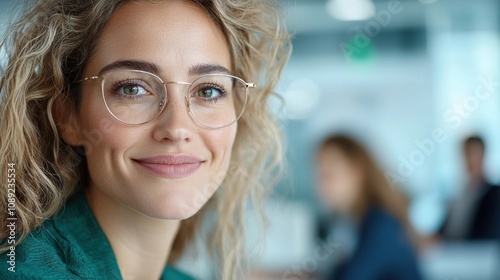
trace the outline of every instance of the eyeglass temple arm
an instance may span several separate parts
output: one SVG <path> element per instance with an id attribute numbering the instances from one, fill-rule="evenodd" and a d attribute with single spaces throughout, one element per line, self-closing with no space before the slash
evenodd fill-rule
<path id="1" fill-rule="evenodd" d="M 98 76 L 93 76 L 91 77 L 87 77 L 77 81 L 74 83 L 87 82 L 85 81 L 95 80 L 99 78 Z"/>
<path id="2" fill-rule="evenodd" d="M 249 88 L 254 88 L 257 86 L 253 83 L 245 83 L 246 87 Z"/>

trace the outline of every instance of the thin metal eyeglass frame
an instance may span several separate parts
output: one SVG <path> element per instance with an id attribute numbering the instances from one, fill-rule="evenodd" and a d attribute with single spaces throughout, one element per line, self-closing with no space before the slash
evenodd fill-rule
<path id="1" fill-rule="evenodd" d="M 165 82 L 157 75 L 146 71 L 131 69 L 124 69 L 124 71 L 128 71 L 141 73 L 153 76 L 160 81 L 163 85 L 165 93 L 165 99 L 168 100 L 168 92 L 166 86 L 169 84 L 173 84 L 188 85 L 188 87 L 185 95 L 186 105 L 188 109 L 188 116 L 190 112 L 193 119 L 201 125 L 206 128 L 214 129 L 218 129 L 227 127 L 232 125 L 238 121 L 244 113 L 248 99 L 248 93 L 250 88 L 254 88 L 257 86 L 253 83 L 247 83 L 242 79 L 238 77 L 232 75 L 226 74 L 207 74 L 197 77 L 192 83 L 180 81 L 175 81 Z M 241 112 L 234 121 L 226 125 L 216 127 L 207 125 L 201 121 L 197 118 L 195 113 L 191 109 L 191 105 L 189 101 L 189 94 L 191 86 L 197 81 L 203 78 L 209 77 L 212 76 L 222 76 L 232 78 L 237 80 L 242 83 L 245 87 L 245 98 Z M 130 125 L 141 125 L 149 122 L 154 120 L 162 113 L 166 106 L 167 102 L 164 102 L 161 109 L 155 117 L 150 120 L 141 123 L 135 124 L 131 124 L 123 121 L 118 118 L 110 109 L 106 101 L 104 94 L 104 83 L 107 75 L 96 76 L 86 77 L 75 82 L 76 83 L 87 82 L 102 79 L 101 86 L 101 91 L 102 99 L 106 108 L 111 115 L 118 121 L 125 124 Z"/>

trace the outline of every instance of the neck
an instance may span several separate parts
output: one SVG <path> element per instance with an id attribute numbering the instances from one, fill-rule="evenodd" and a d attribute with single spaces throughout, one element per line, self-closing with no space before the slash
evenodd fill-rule
<path id="1" fill-rule="evenodd" d="M 472 172 L 470 173 L 469 174 L 468 187 L 471 188 L 473 188 L 481 185 L 484 181 L 484 176 L 482 172 Z"/>
<path id="2" fill-rule="evenodd" d="M 91 186 L 87 190 L 86 194 L 89 205 L 104 233 L 109 241 L 115 256 L 123 278 L 126 279 L 159 279 L 164 269 L 168 259 L 172 245 L 180 225 L 180 221 L 174 220 L 164 220 L 151 218 L 133 210 L 103 193 L 95 187 Z"/>

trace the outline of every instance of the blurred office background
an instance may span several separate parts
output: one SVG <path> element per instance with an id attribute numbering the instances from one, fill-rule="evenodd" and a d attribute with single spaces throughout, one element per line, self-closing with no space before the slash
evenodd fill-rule
<path id="1" fill-rule="evenodd" d="M 485 165 L 487 179 L 495 183 L 500 182 L 500 3 L 496 1 L 439 0 L 401 1 L 377 0 L 281 0 L 290 31 L 294 33 L 293 54 L 278 88 L 286 103 L 282 111 L 273 103 L 287 136 L 287 155 L 291 178 L 280 185 L 278 199 L 270 202 L 272 225 L 267 244 L 266 261 L 260 265 L 265 269 L 308 272 L 329 265 L 314 259 L 312 251 L 322 244 L 318 240 L 320 233 L 310 230 L 311 225 L 318 226 L 318 218 L 324 212 L 315 193 L 314 164 L 315 149 L 320 141 L 329 134 L 339 132 L 351 134 L 366 145 L 377 158 L 395 185 L 406 193 L 410 200 L 409 213 L 412 224 L 423 237 L 434 236 L 442 225 L 447 214 L 449 204 L 465 187 L 466 175 L 461 142 L 470 134 L 479 134 L 484 138 L 487 147 Z M 477 242 L 473 244 L 464 243 L 442 244 L 421 251 L 420 259 L 423 272 L 428 279 L 498 279 L 498 252 L 492 244 Z"/>
<path id="2" fill-rule="evenodd" d="M 370 149 L 394 184 L 406 194 L 410 201 L 409 211 L 412 224 L 423 237 L 433 237 L 442 225 L 451 200 L 459 194 L 465 183 L 462 140 L 472 134 L 480 134 L 486 142 L 486 174 L 489 181 L 499 184 L 500 177 L 500 2 L 493 0 L 279 0 L 287 19 L 288 28 L 293 34 L 293 53 L 276 91 L 284 97 L 285 105 L 271 99 L 270 106 L 280 121 L 286 138 L 287 174 L 267 203 L 266 211 L 270 220 L 264 245 L 253 260 L 251 277 L 255 279 L 313 279 L 329 268 L 329 261 L 316 258 L 314 253 L 319 247 L 334 255 L 336 249 L 347 244 L 328 239 L 329 227 L 321 222 L 326 211 L 319 202 L 315 191 L 314 164 L 315 149 L 323 138 L 332 133 L 341 132 L 353 135 Z M 421 250 L 419 257 L 421 267 L 427 279 L 498 279 L 499 251 L 490 242 L 437 244 Z M 205 280 L 212 267 L 204 260 L 202 251 L 196 258 L 188 256 L 178 265 Z M 259 227 L 250 214 L 249 222 L 250 250 L 259 235 Z M 0 0 L 1 30 L 8 19 L 8 6 L 17 1 Z"/>

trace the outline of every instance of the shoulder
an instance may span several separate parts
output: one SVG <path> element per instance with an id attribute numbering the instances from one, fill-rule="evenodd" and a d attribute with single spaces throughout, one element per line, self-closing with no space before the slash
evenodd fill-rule
<path id="1" fill-rule="evenodd" d="M 389 259 L 397 259 L 402 260 L 401 256 L 409 256 L 413 255 L 413 247 L 407 232 L 402 223 L 395 217 L 385 210 L 380 208 L 372 208 L 367 213 L 363 221 L 360 238 L 360 249 L 378 254 L 380 250 L 384 252 L 384 256 Z"/>
<path id="2" fill-rule="evenodd" d="M 372 236 L 378 238 L 391 240 L 396 235 L 405 234 L 405 231 L 400 221 L 390 213 L 383 209 L 378 207 L 374 207 L 369 210 L 363 220 L 362 226 L 361 230 Z"/>
<path id="3" fill-rule="evenodd" d="M 478 208 L 476 214 L 476 219 L 484 221 L 484 223 L 489 224 L 489 226 L 495 226 L 495 224 L 498 229 L 498 219 L 500 219 L 500 187 L 495 185 L 487 185 L 487 188 L 483 196 L 479 202 Z"/>
<path id="4" fill-rule="evenodd" d="M 20 244 L 11 246 L 8 250 L 0 255 L 0 278 L 5 279 L 62 279 L 77 279 L 71 277 L 71 273 L 67 270 L 66 257 L 68 253 L 68 244 L 55 230 L 51 221 L 46 221 L 41 227 L 31 232 L 29 236 Z"/>
<path id="5" fill-rule="evenodd" d="M 494 208 L 500 208 L 500 187 L 495 185 L 487 184 L 485 186 L 485 191 L 481 199 L 481 203 L 483 207 Z"/>
<path id="6" fill-rule="evenodd" d="M 404 227 L 398 219 L 383 209 L 379 208 L 372 208 L 367 213 L 362 223 L 358 247 L 350 263 L 350 271 L 346 275 L 353 276 L 341 279 L 420 279 L 420 275 L 416 258 L 413 246 Z"/>
<path id="7" fill-rule="evenodd" d="M 42 226 L 32 231 L 25 240 L 0 255 L 0 279 L 102 279 L 105 275 L 107 279 L 120 279 L 119 269 L 107 239 L 92 215 L 82 192 L 79 192 L 69 199 L 66 204 L 57 215 L 45 221 Z"/>
<path id="8" fill-rule="evenodd" d="M 499 199 L 500 197 L 500 186 L 489 184 L 488 185 L 487 183 L 486 188 L 487 189 L 484 196 L 493 199 Z"/>

